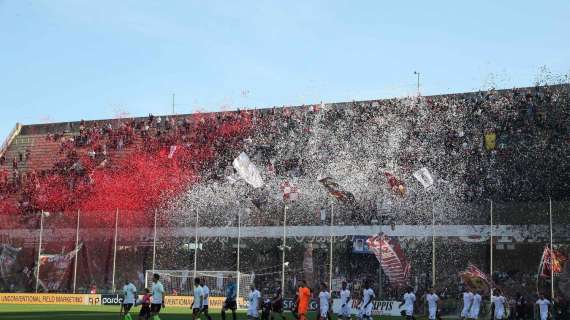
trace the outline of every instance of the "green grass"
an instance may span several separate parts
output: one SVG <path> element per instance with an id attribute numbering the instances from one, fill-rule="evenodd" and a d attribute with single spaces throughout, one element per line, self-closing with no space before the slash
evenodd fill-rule
<path id="1" fill-rule="evenodd" d="M 49 320 L 69 320 L 73 319 L 82 320 L 120 320 L 118 314 L 119 306 L 87 306 L 53 305 L 0 305 L 0 320 L 32 320 L 36 319 Z M 190 320 L 192 315 L 189 308 L 171 307 L 162 310 L 160 316 L 161 320 Z M 220 312 L 212 309 L 211 314 L 213 320 L 221 320 Z M 247 320 L 245 312 L 238 312 L 238 320 Z M 138 315 L 139 307 L 135 307 L 131 312 L 135 320 Z M 309 320 L 316 320 L 316 313 L 309 313 Z M 289 312 L 285 313 L 287 320 L 294 320 L 292 315 Z M 228 313 L 226 319 L 232 320 L 231 313 Z M 426 319 L 422 317 L 415 317 L 420 320 Z M 390 317 L 383 316 L 382 319 L 386 319 Z M 381 319 L 379 317 L 375 317 L 375 320 Z M 200 319 L 205 320 L 204 315 Z M 391 319 L 399 319 L 401 318 L 395 317 Z"/>

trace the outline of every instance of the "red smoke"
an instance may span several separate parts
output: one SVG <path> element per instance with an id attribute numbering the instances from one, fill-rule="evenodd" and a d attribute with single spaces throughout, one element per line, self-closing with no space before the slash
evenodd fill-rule
<path id="1" fill-rule="evenodd" d="M 116 209 L 121 210 L 121 224 L 133 225 L 143 223 L 148 220 L 153 209 L 161 207 L 165 202 L 178 196 L 202 177 L 220 155 L 228 149 L 240 150 L 244 138 L 248 137 L 252 126 L 252 122 L 249 114 L 241 112 L 239 116 L 235 113 L 229 115 L 223 114 L 195 115 L 190 130 L 182 133 L 182 129 L 168 144 L 153 141 L 141 142 L 129 151 L 125 151 L 128 155 L 118 160 L 111 158 L 105 166 L 98 166 L 88 157 L 82 157 L 80 161 L 87 174 L 76 177 L 55 172 L 38 178 L 28 192 L 33 207 L 52 212 L 63 212 L 75 217 L 76 211 L 81 210 L 84 223 L 93 225 L 114 223 Z M 9 201 L 0 201 L 1 211 L 14 213 L 16 210 Z M 176 145 L 176 150 L 171 158 L 168 158 L 170 145 Z"/>

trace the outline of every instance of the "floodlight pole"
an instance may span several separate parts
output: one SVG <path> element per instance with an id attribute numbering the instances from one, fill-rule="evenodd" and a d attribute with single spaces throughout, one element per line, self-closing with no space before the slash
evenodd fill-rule
<path id="1" fill-rule="evenodd" d="M 237 292 L 236 290 L 237 295 L 239 295 L 240 285 L 240 255 L 241 235 L 241 211 L 239 207 L 238 208 L 238 226 L 237 247 L 237 251 L 236 272 L 236 286 Z"/>
<path id="2" fill-rule="evenodd" d="M 38 293 L 39 279 L 40 270 L 41 258 L 42 243 L 43 231 L 43 224 L 44 212 L 42 209 L 40 217 L 40 231 L 39 238 L 38 253 L 36 271 L 36 277 L 35 292 Z"/>
<path id="3" fill-rule="evenodd" d="M 552 208 L 552 201 L 550 196 L 549 198 L 549 207 L 550 229 L 550 260 L 551 282 L 551 298 L 554 302 L 554 296 L 555 292 L 554 287 L 554 258 L 553 237 L 553 229 Z"/>
<path id="4" fill-rule="evenodd" d="M 194 280 L 197 276 L 197 265 L 198 245 L 198 224 L 199 220 L 198 209 L 196 212 L 195 230 L 195 234 L 194 253 L 194 271 L 193 269 Z"/>
<path id="5" fill-rule="evenodd" d="M 417 94 L 419 98 L 420 95 L 420 72 L 414 71 L 414 74 L 417 75 Z"/>
<path id="6" fill-rule="evenodd" d="M 154 210 L 154 214 L 153 239 L 153 249 L 152 268 L 153 274 L 154 274 L 156 266 L 156 251 L 157 231 L 157 214 L 156 210 Z"/>
<path id="7" fill-rule="evenodd" d="M 282 250 L 282 272 L 281 287 L 282 295 L 286 294 L 285 293 L 285 267 L 286 247 L 286 231 L 287 211 L 287 205 L 285 205 L 284 208 L 283 229 Z"/>
<path id="8" fill-rule="evenodd" d="M 329 272 L 329 282 L 330 292 L 332 295 L 332 289 L 333 269 L 333 253 L 334 233 L 333 229 L 334 223 L 334 204 L 335 203 L 331 204 L 331 210 L 330 231 L 330 251 Z"/>
<path id="9" fill-rule="evenodd" d="M 73 293 L 76 293 L 77 271 L 79 250 L 78 245 L 79 247 L 79 237 L 80 217 L 80 210 L 78 210 L 77 213 L 77 222 L 76 233 L 75 254 L 74 272 L 73 281 Z"/>
<path id="10" fill-rule="evenodd" d="M 115 225 L 114 244 L 113 262 L 112 281 L 112 292 L 115 292 L 116 290 L 115 284 L 116 266 L 117 243 L 118 233 L 118 218 L 119 212 L 118 207 L 116 210 Z"/>
<path id="11" fill-rule="evenodd" d="M 435 202 L 432 202 L 432 288 L 435 288 L 436 280 L 436 251 L 435 230 Z"/>
<path id="12" fill-rule="evenodd" d="M 379 293 L 378 291 L 379 298 L 382 298 L 383 292 L 383 280 L 382 271 L 383 273 L 382 264 L 383 254 L 382 249 L 382 241 L 381 243 L 380 247 L 379 264 L 379 270 L 378 279 L 379 283 L 378 287 L 379 289 Z M 379 231 L 378 233 L 382 240 L 384 236 L 384 232 L 383 234 L 382 227 L 383 218 L 381 215 L 380 219 L 381 219 L 378 223 L 379 227 Z"/>
<path id="13" fill-rule="evenodd" d="M 491 283 L 493 280 L 493 250 L 494 252 L 493 245 L 494 226 L 493 217 L 493 202 L 494 201 L 490 200 L 490 273 Z M 490 288 L 491 292 L 490 293 L 492 297 L 493 290 L 494 289 Z"/>

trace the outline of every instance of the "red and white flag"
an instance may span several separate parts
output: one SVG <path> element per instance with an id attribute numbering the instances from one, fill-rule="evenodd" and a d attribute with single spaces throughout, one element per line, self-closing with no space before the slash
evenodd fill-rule
<path id="1" fill-rule="evenodd" d="M 383 270 L 388 277 L 391 285 L 395 287 L 402 287 L 407 286 L 411 272 L 411 265 L 407 260 L 399 243 L 396 239 L 390 239 L 384 235 L 380 234 L 380 235 L 373 236 L 367 239 L 367 244 L 369 248 L 376 256 Z"/>
<path id="2" fill-rule="evenodd" d="M 473 264 L 469 264 L 465 271 L 459 273 L 459 275 L 462 279 L 465 285 L 471 289 L 477 291 L 484 290 L 488 290 L 493 287 L 493 283 L 489 276 L 483 272 L 474 265 Z"/>
<path id="3" fill-rule="evenodd" d="M 78 248 L 71 251 L 66 254 L 56 255 L 58 254 L 43 254 L 40 258 L 40 263 L 39 284 L 46 290 L 52 291 L 55 290 L 59 290 L 70 271 L 70 267 L 76 255 L 83 245 L 81 243 Z"/>
<path id="4" fill-rule="evenodd" d="M 288 181 L 284 181 L 281 185 L 280 187 L 282 192 L 283 192 L 283 200 L 286 201 L 294 201 L 298 199 L 299 194 L 298 192 L 298 188 L 292 184 Z"/>
<path id="5" fill-rule="evenodd" d="M 562 253 L 556 250 L 551 250 L 548 245 L 544 248 L 539 267 L 539 272 L 540 276 L 545 277 L 550 277 L 553 272 L 556 275 L 562 272 L 565 263 L 568 258 Z"/>

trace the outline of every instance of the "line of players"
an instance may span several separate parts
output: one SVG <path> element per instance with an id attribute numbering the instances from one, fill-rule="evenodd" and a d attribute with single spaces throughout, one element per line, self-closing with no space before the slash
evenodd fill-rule
<path id="1" fill-rule="evenodd" d="M 145 289 L 142 299 L 136 300 L 137 292 L 136 287 L 127 280 L 123 289 L 124 297 L 120 313 L 125 316 L 135 304 L 142 305 L 138 320 L 145 320 L 159 314 L 164 305 L 164 289 L 158 274 L 154 274 L 152 290 Z M 278 317 L 285 320 L 284 312 L 284 303 L 281 289 L 279 285 L 271 298 L 265 297 L 262 302 L 261 294 L 252 283 L 248 297 L 248 306 L 247 313 L 248 319 L 255 320 L 260 319 L 265 320 L 272 320 Z M 206 284 L 201 282 L 200 278 L 194 278 L 194 296 L 192 306 L 192 319 L 197 320 L 202 313 L 209 320 L 213 320 L 208 312 L 210 290 Z M 308 320 L 307 315 L 310 303 L 313 296 L 305 280 L 301 280 L 296 293 L 295 304 L 291 311 L 296 320 Z M 467 289 L 462 293 L 463 305 L 461 313 L 461 319 L 479 319 L 480 310 L 483 299 L 480 293 Z M 373 301 L 376 296 L 368 281 L 364 281 L 357 317 L 360 320 L 372 320 Z M 332 313 L 331 294 L 326 283 L 321 282 L 318 300 L 319 320 L 332 320 Z M 230 281 L 226 287 L 226 296 L 221 312 L 222 320 L 226 320 L 226 313 L 229 309 L 232 314 L 232 320 L 236 320 L 237 298 L 236 284 Z M 499 320 L 506 319 L 506 308 L 507 300 L 500 289 L 494 289 L 491 298 L 494 319 Z M 341 308 L 339 316 L 344 320 L 352 319 L 351 293 L 346 282 L 342 282 L 340 293 Z M 410 286 L 404 295 L 399 307 L 403 307 L 402 315 L 410 320 L 414 320 L 414 309 L 416 302 L 416 295 Z M 439 319 L 439 307 L 441 300 L 432 287 L 424 297 L 428 307 L 428 319 L 432 320 Z M 538 307 L 541 320 L 547 320 L 549 316 L 550 301 L 541 294 L 535 303 Z"/>
<path id="2" fill-rule="evenodd" d="M 477 320 L 480 316 L 481 307 L 483 300 L 481 293 L 467 288 L 462 294 L 463 301 L 463 305 L 461 313 L 461 320 L 470 319 Z M 494 289 L 491 296 L 492 312 L 492 319 L 497 320 L 508 319 L 506 311 L 507 300 L 500 289 Z M 425 296 L 425 300 L 428 306 L 428 319 L 433 320 L 440 319 L 439 308 L 441 300 L 432 287 Z M 413 289 L 409 288 L 404 295 L 404 300 L 400 306 L 405 305 L 405 310 L 401 313 L 409 319 L 414 319 L 414 306 L 416 298 Z M 545 320 L 549 319 L 550 313 L 549 307 L 551 304 L 549 300 L 545 298 L 544 294 L 540 294 L 539 298 L 535 303 L 538 307 L 540 316 L 540 320 Z"/>
<path id="3" fill-rule="evenodd" d="M 479 292 L 473 292 L 469 289 L 462 293 L 463 301 L 463 307 L 461 313 L 461 319 L 479 319 L 483 297 Z M 300 284 L 296 293 L 295 305 L 292 311 L 295 320 L 307 320 L 307 314 L 312 295 L 304 279 Z M 373 300 L 376 296 L 369 283 L 365 280 L 358 307 L 357 320 L 372 320 Z M 283 319 L 287 319 L 283 316 L 283 301 L 281 295 L 281 289 L 279 288 L 272 299 L 265 298 L 262 308 L 261 320 L 272 320 L 279 316 Z M 320 291 L 318 295 L 319 320 L 332 320 L 331 295 L 325 282 L 320 284 Z M 507 300 L 500 289 L 494 289 L 491 296 L 491 301 L 493 313 L 493 319 L 498 320 L 507 319 L 506 310 Z M 399 307 L 403 309 L 401 315 L 410 320 L 415 320 L 414 314 L 417 297 L 410 286 L 405 293 Z M 344 320 L 352 319 L 351 293 L 345 281 L 340 292 L 340 300 L 341 306 L 339 316 Z M 424 297 L 428 307 L 428 319 L 433 320 L 440 319 L 439 308 L 441 301 L 440 297 L 436 294 L 434 289 L 430 289 Z M 262 295 L 252 286 L 248 298 L 248 318 L 252 320 L 259 319 L 260 300 Z M 548 320 L 550 316 L 550 307 L 551 303 L 543 294 L 539 294 L 539 298 L 535 303 L 538 307 L 540 320 Z"/>
<path id="4" fill-rule="evenodd" d="M 252 284 L 248 297 L 248 304 L 247 315 L 249 320 L 273 320 L 279 318 L 283 320 L 288 319 L 283 315 L 284 306 L 281 288 L 278 287 L 271 298 L 266 296 L 262 301 L 261 293 Z M 295 320 L 308 320 L 308 313 L 313 295 L 305 280 L 301 280 L 297 288 L 294 305 L 291 311 Z M 320 320 L 332 320 L 332 298 L 326 283 L 321 282 L 320 289 L 317 300 Z M 366 282 L 363 288 L 361 303 L 359 307 L 358 319 L 365 319 L 372 320 L 373 299 L 375 298 L 374 290 Z M 340 316 L 343 320 L 347 320 L 352 318 L 351 293 L 346 282 L 343 282 L 340 292 L 341 305 Z M 233 301 L 230 296 L 226 296 L 226 302 L 222 310 L 222 320 L 225 320 L 225 313 L 229 305 L 233 305 Z M 232 311 L 235 319 L 235 308 Z"/>
<path id="5" fill-rule="evenodd" d="M 129 312 L 134 305 L 141 305 L 138 320 L 146 320 L 158 315 L 164 306 L 164 287 L 161 282 L 159 274 L 153 274 L 152 290 L 145 289 L 141 299 L 137 299 L 137 289 L 128 279 L 123 288 L 123 300 L 120 311 L 120 318 L 130 317 Z M 280 286 L 276 289 L 272 298 L 266 297 L 261 304 L 261 294 L 252 283 L 248 297 L 247 319 L 256 320 L 260 319 L 267 320 L 273 320 L 278 316 L 283 320 L 287 319 L 284 315 L 284 302 Z M 203 313 L 208 320 L 213 320 L 208 312 L 210 290 L 206 284 L 201 282 L 200 278 L 195 278 L 194 283 L 192 309 L 192 319 L 197 320 Z M 309 310 L 312 294 L 305 280 L 301 280 L 296 293 L 295 305 L 292 311 L 294 318 L 298 320 L 308 320 L 307 314 Z M 331 295 L 326 284 L 322 282 L 318 299 L 320 320 L 332 320 Z M 237 300 L 236 284 L 230 281 L 226 287 L 226 297 L 221 312 L 222 320 L 226 320 L 227 309 L 231 311 L 233 320 L 236 320 Z M 362 301 L 358 318 L 372 320 L 372 303 L 375 296 L 374 292 L 366 282 L 363 291 Z M 352 308 L 350 304 L 351 295 L 346 282 L 343 282 L 340 294 L 342 303 L 341 308 L 341 317 L 345 320 L 351 319 Z"/>
<path id="6" fill-rule="evenodd" d="M 474 291 L 467 289 L 462 293 L 463 303 L 463 307 L 461 313 L 461 320 L 470 319 L 478 319 L 481 305 L 483 299 L 481 293 L 481 292 Z M 508 318 L 506 310 L 507 308 L 507 300 L 500 289 L 494 289 L 491 296 L 492 310 L 493 316 L 495 320 L 500 320 Z M 545 320 L 549 319 L 551 302 L 541 293 L 535 303 L 538 307 L 540 318 L 540 320 Z M 433 292 L 431 293 L 435 296 L 431 299 L 437 301 L 440 299 Z M 431 315 L 431 305 L 430 306 L 430 317 Z"/>

